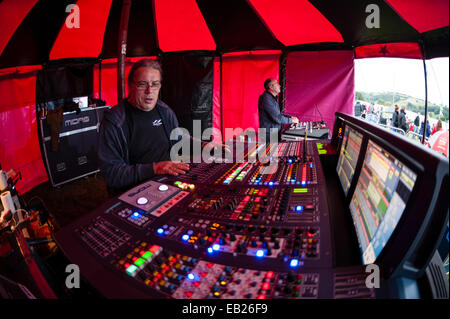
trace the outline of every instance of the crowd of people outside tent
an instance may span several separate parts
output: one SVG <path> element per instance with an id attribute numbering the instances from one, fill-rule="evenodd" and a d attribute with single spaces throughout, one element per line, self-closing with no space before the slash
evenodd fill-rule
<path id="1" fill-rule="evenodd" d="M 396 104 L 392 113 L 392 117 L 386 121 L 382 116 L 383 110 L 381 106 L 370 103 L 365 104 L 359 101 L 357 101 L 354 108 L 354 115 L 356 116 L 378 124 L 382 124 L 395 129 L 393 130 L 399 132 L 399 128 L 406 134 L 409 132 L 415 133 L 421 135 L 423 134 L 424 126 L 423 116 L 418 112 L 414 114 L 411 112 L 407 113 L 406 105 L 400 106 Z M 440 130 L 444 129 L 441 119 L 431 124 L 430 125 L 430 120 L 427 120 L 425 131 L 425 137 L 427 138 Z"/>
<path id="2" fill-rule="evenodd" d="M 406 105 L 394 105 L 392 113 L 387 112 L 385 107 L 371 103 L 364 103 L 360 101 L 357 101 L 354 108 L 354 115 L 367 121 L 382 125 L 391 129 L 395 132 L 406 136 L 420 142 L 425 129 L 425 143 L 427 146 L 427 140 L 440 131 L 449 131 L 448 123 L 444 123 L 440 120 L 436 120 L 431 118 L 424 123 L 424 116 L 419 113 L 407 112 Z M 390 118 L 386 118 L 386 115 L 391 116 Z"/>

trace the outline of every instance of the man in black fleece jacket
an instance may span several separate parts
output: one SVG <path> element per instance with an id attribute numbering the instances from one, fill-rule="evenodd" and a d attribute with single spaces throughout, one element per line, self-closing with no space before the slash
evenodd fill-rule
<path id="1" fill-rule="evenodd" d="M 99 132 L 98 157 L 101 171 L 105 177 L 108 186 L 113 192 L 123 191 L 155 176 L 167 174 L 176 176 L 189 170 L 189 163 L 170 161 L 170 148 L 179 141 L 170 140 L 171 131 L 178 127 L 178 122 L 174 113 L 167 105 L 158 98 L 161 86 L 162 72 L 160 64 L 156 61 L 148 59 L 144 59 L 135 63 L 130 71 L 128 79 L 129 96 L 105 114 Z"/>

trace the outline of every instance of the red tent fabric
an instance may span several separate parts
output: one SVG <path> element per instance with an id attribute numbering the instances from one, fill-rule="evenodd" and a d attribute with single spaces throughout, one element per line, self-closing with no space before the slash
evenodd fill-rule
<path id="1" fill-rule="evenodd" d="M 291 114 L 299 118 L 300 121 L 319 121 L 323 118 L 332 132 L 334 121 L 334 116 L 335 112 L 340 112 L 352 114 L 354 95 L 354 60 L 353 51 L 318 51 L 316 52 L 293 52 L 288 54 L 286 64 L 286 100 L 285 109 L 287 114 Z"/>
<path id="2" fill-rule="evenodd" d="M 28 72 L 29 68 L 22 70 L 18 68 L 16 73 L 12 75 L 6 75 L 0 76 L 0 95 L 2 99 L 0 106 L 0 129 L 2 133 L 0 137 L 0 161 L 3 170 L 13 169 L 21 172 L 23 179 L 19 181 L 16 187 L 19 192 L 23 193 L 29 190 L 35 186 L 47 180 L 47 176 L 42 160 L 37 133 L 37 124 L 35 100 L 36 80 L 36 71 Z"/>
<path id="3" fill-rule="evenodd" d="M 342 36 L 336 29 L 311 3 L 306 0 L 285 0 L 281 6 L 278 1 L 255 0 L 249 0 L 253 7 L 260 15 L 278 39 L 285 45 L 295 45 L 308 43 L 331 42 L 344 42 Z"/>
<path id="4" fill-rule="evenodd" d="M 279 58 L 280 52 L 269 52 L 269 54 L 263 54 L 256 52 L 250 52 L 250 54 L 236 55 L 225 55 L 223 58 L 223 128 L 237 129 L 240 128 L 244 131 L 249 128 L 253 128 L 256 132 L 259 126 L 258 107 L 258 98 L 264 91 L 264 81 L 270 77 L 278 78 L 279 68 Z M 226 141 L 235 135 L 224 131 L 223 134 Z"/>
<path id="5" fill-rule="evenodd" d="M 107 21 L 112 0 L 78 0 L 75 4 L 79 7 L 80 27 L 75 27 L 69 28 L 67 23 L 64 23 L 50 53 L 50 60 L 83 57 L 98 57 L 102 49 L 104 32 Z M 73 8 L 71 14 L 75 14 Z"/>
<path id="6" fill-rule="evenodd" d="M 449 25 L 449 0 L 429 0 L 425 1 L 415 0 L 386 0 L 398 13 L 401 16 L 412 26 L 419 32 L 422 33 L 435 29 L 441 28 Z"/>
<path id="7" fill-rule="evenodd" d="M 20 24 L 31 9 L 35 5 L 38 0 L 23 0 L 19 1 L 15 0 L 5 0 L 0 3 L 0 30 L 2 30 L 0 34 L 0 55 L 8 43 L 8 42 Z"/>
<path id="8" fill-rule="evenodd" d="M 216 50 L 216 45 L 213 38 L 203 18 L 199 9 L 194 0 L 179 1 L 175 0 L 155 0 L 155 13 L 157 24 L 157 30 L 159 47 L 165 52 L 193 50 Z"/>

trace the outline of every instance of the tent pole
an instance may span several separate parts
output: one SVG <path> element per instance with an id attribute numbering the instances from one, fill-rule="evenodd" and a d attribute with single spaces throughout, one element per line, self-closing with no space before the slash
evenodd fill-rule
<path id="1" fill-rule="evenodd" d="M 224 139 L 223 122 L 223 85 L 222 87 L 223 79 L 223 67 L 222 69 L 223 61 L 222 54 L 220 54 L 220 111 L 221 127 L 222 143 L 224 143 Z"/>
<path id="2" fill-rule="evenodd" d="M 125 96 L 125 65 L 127 42 L 128 24 L 132 0 L 123 0 L 121 12 L 121 16 L 119 34 L 118 50 L 117 81 L 117 99 L 119 103 Z"/>
<path id="3" fill-rule="evenodd" d="M 99 77 L 98 82 L 99 80 L 98 84 L 99 82 L 99 100 L 101 100 L 101 69 L 102 59 L 100 59 L 99 62 Z"/>
<path id="4" fill-rule="evenodd" d="M 427 76 L 426 59 L 425 46 L 423 40 L 420 40 L 419 44 L 420 44 L 422 55 L 424 69 L 425 85 L 425 107 L 424 122 L 424 126 L 421 143 L 424 144 L 425 142 L 425 138 L 427 126 L 428 114 L 428 95 Z"/>
<path id="5" fill-rule="evenodd" d="M 279 59 L 279 76 L 280 80 L 281 90 L 279 97 L 279 101 L 280 111 L 284 113 L 285 107 L 285 99 L 286 79 L 286 68 L 287 52 L 283 51 Z"/>

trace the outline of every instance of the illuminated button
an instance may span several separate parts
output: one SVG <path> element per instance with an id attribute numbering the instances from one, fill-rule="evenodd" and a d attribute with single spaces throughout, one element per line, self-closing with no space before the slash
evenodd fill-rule
<path id="1" fill-rule="evenodd" d="M 269 279 L 273 278 L 274 274 L 273 271 L 268 271 L 270 272 L 267 272 L 265 277 Z"/>
<path id="2" fill-rule="evenodd" d="M 135 262 L 138 258 L 139 257 L 132 257 L 132 261 Z"/>
<path id="3" fill-rule="evenodd" d="M 138 253 L 142 256 L 145 254 L 145 251 L 142 250 Z"/>
<path id="4" fill-rule="evenodd" d="M 133 256 L 131 254 L 127 254 L 126 257 L 127 259 L 131 259 Z"/>
<path id="5" fill-rule="evenodd" d="M 195 275 L 193 273 L 189 273 L 187 276 L 188 279 L 190 280 L 194 280 L 195 279 Z"/>
<path id="6" fill-rule="evenodd" d="M 131 216 L 132 219 L 138 219 L 142 216 L 137 212 L 134 212 Z"/>
<path id="7" fill-rule="evenodd" d="M 149 250 L 151 252 L 155 254 L 159 253 L 159 251 L 161 248 L 161 247 L 157 245 L 153 245 Z"/>
<path id="8" fill-rule="evenodd" d="M 220 249 L 220 245 L 218 244 L 214 244 L 212 247 L 213 250 L 215 251 L 219 251 Z"/>
<path id="9" fill-rule="evenodd" d="M 189 235 L 185 234 L 182 236 L 182 240 L 184 241 L 188 241 L 190 237 Z"/>
<path id="10" fill-rule="evenodd" d="M 270 284 L 266 282 L 266 283 L 263 284 L 262 287 L 263 290 L 269 290 L 270 288 Z"/>
<path id="11" fill-rule="evenodd" d="M 219 297 L 220 295 L 221 294 L 217 291 L 213 293 L 215 295 L 213 296 Z"/>
<path id="12" fill-rule="evenodd" d="M 194 283 L 195 288 L 196 287 L 199 287 L 200 285 L 200 281 L 199 283 L 198 281 Z"/>
<path id="13" fill-rule="evenodd" d="M 125 263 L 125 261 L 123 260 L 119 260 L 118 264 L 119 262 L 119 265 L 123 266 Z"/>
<path id="14" fill-rule="evenodd" d="M 303 206 L 301 205 L 297 205 L 296 208 L 296 212 L 302 212 L 303 210 Z"/>
<path id="15" fill-rule="evenodd" d="M 147 245 L 147 243 L 146 242 L 143 242 L 140 244 L 142 247 L 146 247 Z"/>
<path id="16" fill-rule="evenodd" d="M 145 264 L 145 260 L 141 258 L 138 259 L 134 262 L 136 266 L 141 266 L 144 262 Z"/>
<path id="17" fill-rule="evenodd" d="M 140 205 L 144 205 L 148 203 L 148 199 L 145 197 L 139 197 L 137 200 L 137 204 Z"/>
<path id="18" fill-rule="evenodd" d="M 220 283 L 223 287 L 224 285 L 225 287 L 226 283 L 225 281 L 221 281 Z"/>
<path id="19" fill-rule="evenodd" d="M 260 250 L 262 249 L 256 251 L 256 256 L 259 257 L 263 257 L 264 255 L 264 250 Z"/>
<path id="20" fill-rule="evenodd" d="M 189 292 L 186 292 L 186 296 L 189 298 L 192 297 L 193 293 L 191 291 L 187 291 Z"/>
<path id="21" fill-rule="evenodd" d="M 266 299 L 266 296 L 263 294 L 261 294 L 257 296 L 257 299 Z"/>
<path id="22" fill-rule="evenodd" d="M 158 228 L 157 231 L 158 234 L 162 235 L 164 232 L 165 231 L 161 228 Z"/>
<path id="23" fill-rule="evenodd" d="M 136 271 L 139 269 L 136 266 L 132 265 L 130 265 L 126 270 L 127 274 L 131 276 L 134 276 Z"/>
<path id="24" fill-rule="evenodd" d="M 163 184 L 164 185 L 160 185 L 158 189 L 158 190 L 163 192 L 168 190 L 169 189 L 168 186 Z"/>
<path id="25" fill-rule="evenodd" d="M 297 259 L 292 259 L 290 262 L 290 266 L 291 268 L 295 268 L 298 267 L 299 263 L 299 260 Z"/>
<path id="26" fill-rule="evenodd" d="M 145 252 L 142 256 L 142 258 L 146 259 L 146 260 L 150 258 L 153 254 L 152 252 Z"/>
<path id="27" fill-rule="evenodd" d="M 202 272 L 201 275 L 202 277 L 206 277 L 207 275 L 207 273 L 206 272 Z"/>

